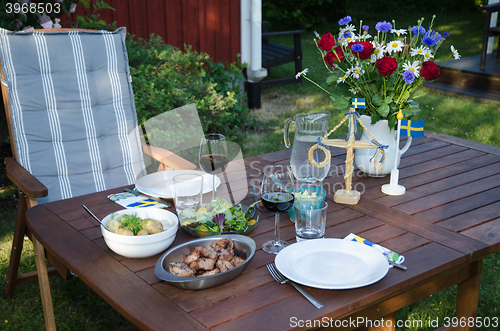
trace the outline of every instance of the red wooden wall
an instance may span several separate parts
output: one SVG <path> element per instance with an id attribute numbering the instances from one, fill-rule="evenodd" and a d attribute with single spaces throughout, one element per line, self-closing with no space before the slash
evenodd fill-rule
<path id="1" fill-rule="evenodd" d="M 217 61 L 228 62 L 235 62 L 240 51 L 240 0 L 105 0 L 106 3 L 116 9 L 115 11 L 107 10 L 100 11 L 101 18 L 109 23 L 116 21 L 117 27 L 126 26 L 128 32 L 138 37 L 146 39 L 153 33 L 159 35 L 167 43 L 182 49 L 184 44 L 191 45 L 193 50 L 207 53 Z M 78 14 L 82 8 L 78 8 Z"/>

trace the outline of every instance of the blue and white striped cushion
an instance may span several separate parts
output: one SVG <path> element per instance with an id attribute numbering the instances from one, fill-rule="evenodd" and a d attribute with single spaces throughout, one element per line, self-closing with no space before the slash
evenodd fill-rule
<path id="1" fill-rule="evenodd" d="M 125 28 L 113 32 L 101 31 L 42 32 L 11 32 L 0 28 L 0 60 L 7 79 L 18 162 L 48 187 L 49 193 L 47 198 L 39 199 L 39 203 L 63 199 L 134 183 L 137 176 L 144 171 L 144 166 L 125 43 Z"/>

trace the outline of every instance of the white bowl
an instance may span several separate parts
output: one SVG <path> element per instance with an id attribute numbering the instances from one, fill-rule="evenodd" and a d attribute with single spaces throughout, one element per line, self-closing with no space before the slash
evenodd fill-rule
<path id="1" fill-rule="evenodd" d="M 150 218 L 161 222 L 165 231 L 160 233 L 144 236 L 129 236 L 113 233 L 107 230 L 101 225 L 101 232 L 108 247 L 114 252 L 125 257 L 132 258 L 143 258 L 153 256 L 166 250 L 172 244 L 175 239 L 178 228 L 178 219 L 176 215 L 169 211 L 158 208 L 147 207 L 145 208 L 131 208 L 118 211 L 105 217 L 102 221 L 105 225 L 112 217 L 116 218 L 122 215 L 127 214 L 131 215 L 135 214 L 142 219 L 146 218 Z"/>

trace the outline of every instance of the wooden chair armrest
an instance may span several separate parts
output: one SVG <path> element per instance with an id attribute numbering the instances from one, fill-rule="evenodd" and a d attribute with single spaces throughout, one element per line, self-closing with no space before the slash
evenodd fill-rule
<path id="1" fill-rule="evenodd" d="M 487 12 L 492 12 L 499 11 L 500 9 L 500 3 L 496 3 L 492 4 L 486 5 L 481 6 L 481 10 L 485 10 Z"/>
<path id="2" fill-rule="evenodd" d="M 159 147 L 155 147 L 147 144 L 143 144 L 143 149 L 144 153 L 150 156 L 164 165 L 169 169 L 178 170 L 186 169 L 187 170 L 193 170 L 197 169 L 197 166 L 191 162 L 165 149 Z"/>
<path id="3" fill-rule="evenodd" d="M 44 184 L 43 184 L 15 160 L 11 156 L 4 159 L 6 167 L 6 172 L 7 176 L 20 190 L 22 192 L 31 198 L 39 198 L 44 197 L 48 195 L 48 190 Z"/>
<path id="4" fill-rule="evenodd" d="M 299 35 L 305 33 L 305 30 L 290 30 L 292 31 L 287 31 L 269 32 L 263 32 L 262 34 L 262 38 L 266 38 L 275 36 L 290 35 Z"/>

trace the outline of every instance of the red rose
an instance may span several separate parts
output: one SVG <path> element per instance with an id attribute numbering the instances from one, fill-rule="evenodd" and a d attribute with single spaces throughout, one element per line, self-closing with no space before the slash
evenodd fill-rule
<path id="1" fill-rule="evenodd" d="M 386 56 L 380 59 L 376 60 L 376 67 L 380 74 L 385 77 L 389 76 L 397 69 L 398 65 L 397 61 L 394 58 Z"/>
<path id="2" fill-rule="evenodd" d="M 326 62 L 328 66 L 332 67 L 334 66 L 334 62 L 343 62 L 344 58 L 344 54 L 341 46 L 336 46 L 338 47 L 335 47 L 334 51 L 327 52 L 324 57 L 324 61 Z"/>
<path id="3" fill-rule="evenodd" d="M 365 42 L 355 42 L 349 43 L 349 47 L 352 49 L 353 44 L 354 45 L 359 44 L 363 46 L 363 50 L 359 52 L 352 51 L 353 54 L 361 60 L 365 60 L 369 58 L 373 53 L 374 52 L 374 48 L 372 43 L 368 41 L 363 41 Z"/>
<path id="4" fill-rule="evenodd" d="M 333 47 L 335 47 L 335 39 L 332 35 L 332 34 L 328 32 L 322 36 L 318 43 L 318 46 L 319 48 L 328 52 L 332 50 Z"/>
<path id="5" fill-rule="evenodd" d="M 334 52 L 336 55 L 334 53 L 334 60 L 338 62 L 343 62 L 344 58 L 344 55 L 343 50 L 341 46 L 337 46 L 336 48 L 335 46 Z"/>
<path id="6" fill-rule="evenodd" d="M 434 62 L 430 61 L 425 61 L 422 65 L 420 72 L 421 76 L 427 81 L 429 81 L 439 79 L 440 75 L 440 71 L 438 67 Z"/>
<path id="7" fill-rule="evenodd" d="M 324 57 L 324 60 L 326 64 L 330 67 L 333 67 L 334 65 L 334 60 L 335 56 L 333 52 L 327 52 Z"/>

